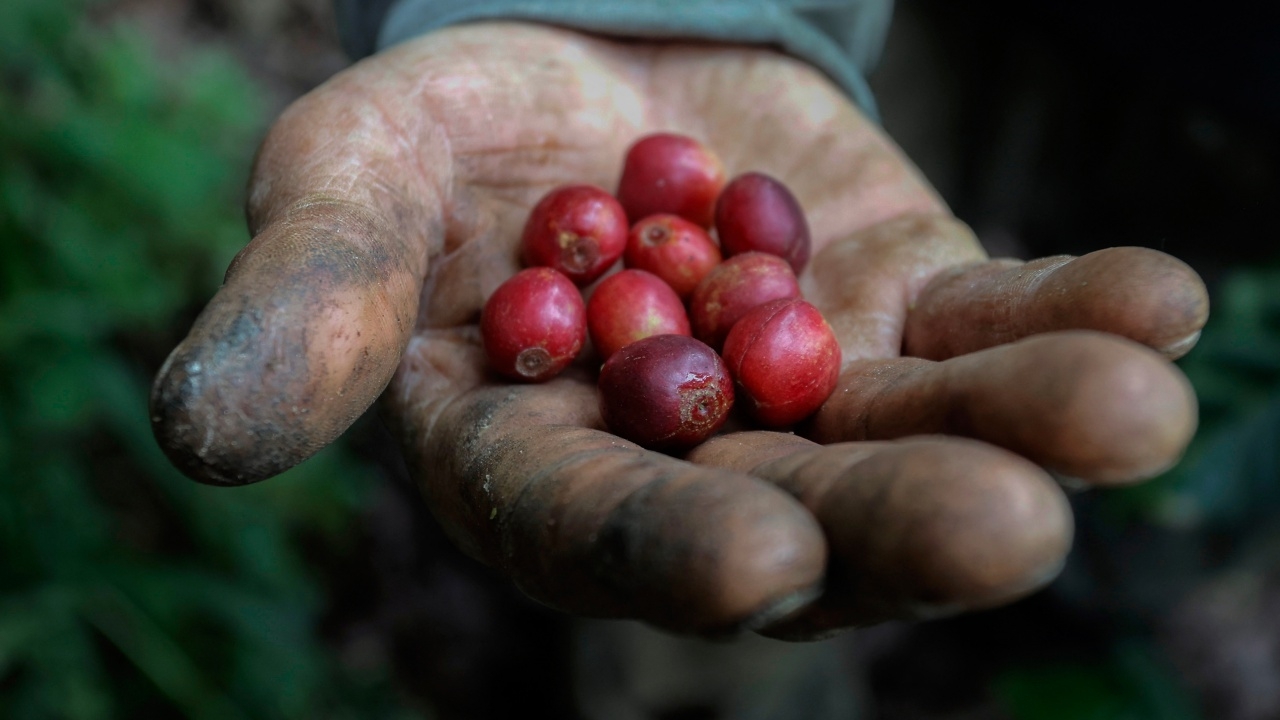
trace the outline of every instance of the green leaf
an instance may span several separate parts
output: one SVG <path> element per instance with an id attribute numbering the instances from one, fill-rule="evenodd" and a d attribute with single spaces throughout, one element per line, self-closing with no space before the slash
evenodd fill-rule
<path id="1" fill-rule="evenodd" d="M 54 625 L 46 616 L 47 611 L 26 596 L 8 597 L 0 606 L 0 677 L 6 675 L 12 666 L 29 657 L 37 643 L 43 641 L 47 628 Z"/>
<path id="2" fill-rule="evenodd" d="M 67 588 L 41 592 L 41 599 L 45 601 L 41 620 L 43 624 L 40 642 L 29 644 L 27 656 L 34 671 L 34 696 L 26 701 L 39 708 L 25 717 L 54 717 L 78 720 L 98 720 L 111 717 L 113 704 L 108 684 L 98 663 L 90 632 L 72 612 L 74 590 Z"/>
<path id="3" fill-rule="evenodd" d="M 82 609 L 88 621 L 117 647 L 163 693 L 189 717 L 199 720 L 231 720 L 248 716 L 202 673 L 194 660 L 165 632 L 123 594 L 104 588 Z"/>

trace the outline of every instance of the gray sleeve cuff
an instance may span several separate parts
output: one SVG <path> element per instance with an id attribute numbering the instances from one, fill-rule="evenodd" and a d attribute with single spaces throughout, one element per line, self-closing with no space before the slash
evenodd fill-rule
<path id="1" fill-rule="evenodd" d="M 893 0 L 394 0 L 386 10 L 387 0 L 337 0 L 347 50 L 358 57 L 439 28 L 467 22 L 504 19 L 539 22 L 612 35 L 672 39 L 703 39 L 774 46 L 819 68 L 843 88 L 871 118 L 878 118 L 875 103 L 863 75 L 875 62 L 886 36 Z M 374 44 L 368 32 L 371 18 L 383 18 Z"/>

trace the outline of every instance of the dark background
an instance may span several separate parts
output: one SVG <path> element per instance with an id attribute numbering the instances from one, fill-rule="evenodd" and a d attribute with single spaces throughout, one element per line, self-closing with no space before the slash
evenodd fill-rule
<path id="1" fill-rule="evenodd" d="M 882 626 L 824 643 L 792 646 L 753 638 L 721 644 L 671 638 L 629 623 L 575 622 L 526 601 L 497 577 L 453 552 L 425 513 L 379 423 L 366 418 L 338 446 L 274 481 L 232 491 L 197 486 L 170 469 L 150 438 L 145 405 L 148 384 L 246 239 L 239 210 L 249 159 L 268 123 L 288 102 L 346 65 L 334 38 L 328 0 L 4 0 L 0 10 L 0 503 L 0 716 L 20 718 L 356 718 L 574 716 L 599 718 L 1280 719 L 1280 258 L 1272 217 L 1280 197 L 1280 27 L 1270 3 L 1236 1 L 1194 8 L 1145 0 L 1056 2 L 901 0 L 883 63 L 872 77 L 887 128 L 995 254 L 1028 257 L 1125 245 L 1153 246 L 1186 260 L 1210 282 L 1215 310 L 1198 349 L 1180 363 L 1201 396 L 1203 426 L 1185 461 L 1164 477 L 1137 489 L 1073 495 L 1080 530 L 1068 569 L 1049 590 L 1007 608 L 943 621 Z"/>

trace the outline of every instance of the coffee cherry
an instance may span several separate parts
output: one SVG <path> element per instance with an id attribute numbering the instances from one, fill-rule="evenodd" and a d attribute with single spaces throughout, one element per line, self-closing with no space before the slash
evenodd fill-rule
<path id="1" fill-rule="evenodd" d="M 841 354 L 838 342 L 832 330 L 816 307 L 798 298 L 775 300 L 752 309 L 735 324 L 725 340 L 723 357 L 736 383 L 738 394 L 750 415 L 764 425 L 778 427 L 798 422 L 816 411 L 834 391 L 839 377 Z"/>
<path id="2" fill-rule="evenodd" d="M 724 188 L 716 205 L 715 223 L 722 250 L 727 257 L 750 251 L 766 252 L 784 258 L 798 275 L 803 270 L 810 256 L 810 237 L 808 225 L 801 206 L 785 185 L 768 175 L 752 172 L 737 177 Z"/>
<path id="3" fill-rule="evenodd" d="M 644 218 L 630 229 L 624 254 L 624 263 L 627 267 L 645 270 L 663 279 L 683 301 L 688 299 L 699 281 L 722 260 L 721 252 L 704 229 L 676 215 L 660 214 Z"/>
<path id="4" fill-rule="evenodd" d="M 483 308 L 480 326 L 484 349 L 493 370 L 511 379 L 534 382 L 549 381 L 577 357 L 586 340 L 586 310 L 580 291 L 567 277 L 552 268 L 538 267 L 520 271 L 496 289 Z"/>
<path id="5" fill-rule="evenodd" d="M 721 358 L 709 347 L 693 338 L 677 335 L 659 335 L 635 342 L 614 353 L 604 365 L 599 378 L 600 407 L 603 418 L 611 432 L 653 450 L 676 451 L 691 448 L 712 435 L 723 425 L 732 406 L 734 397 L 733 383 Z"/>
<path id="6" fill-rule="evenodd" d="M 633 223 L 653 214 L 676 214 L 704 228 L 711 227 L 716 200 L 725 182 L 723 167 L 714 153 L 693 138 L 670 133 L 659 133 L 646 136 L 634 143 L 627 152 L 616 195 Z"/>
<path id="7" fill-rule="evenodd" d="M 683 303 L 673 290 L 659 277 L 643 270 L 627 269 L 606 277 L 593 291 L 587 305 L 587 318 L 589 334 L 598 354 L 605 359 L 624 346 L 653 335 L 674 334 L 688 336 L 692 333 Z"/>
<path id="8" fill-rule="evenodd" d="M 786 261 L 776 256 L 758 252 L 749 252 L 730 258 L 707 274 L 695 289 L 690 301 L 690 316 L 694 337 L 719 350 L 733 324 L 754 307 L 775 299 L 797 297 L 801 294 L 797 278 Z"/>
<path id="9" fill-rule="evenodd" d="M 599 277 L 620 257 L 625 247 L 628 225 L 623 207 L 603 189 L 589 185 L 570 185 L 556 188 L 543 197 L 531 211 L 522 235 L 522 250 L 526 265 L 556 268 L 579 286 L 585 286 Z"/>

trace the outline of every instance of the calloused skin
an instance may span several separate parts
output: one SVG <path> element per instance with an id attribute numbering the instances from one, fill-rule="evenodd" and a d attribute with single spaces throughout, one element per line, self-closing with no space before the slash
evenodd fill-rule
<path id="1" fill-rule="evenodd" d="M 530 596 L 574 614 L 636 618 L 676 632 L 708 634 L 750 629 L 781 638 L 808 639 L 889 618 L 915 618 L 1000 605 L 1041 587 L 1056 575 L 1070 545 L 1073 522 L 1053 471 L 1099 485 L 1147 479 L 1177 460 L 1195 430 L 1195 395 L 1169 359 L 1191 348 L 1208 315 L 1204 285 L 1190 268 L 1165 254 L 1130 247 L 1032 262 L 992 261 L 895 146 L 826 77 L 799 61 L 758 47 L 614 41 L 530 24 L 490 22 L 437 32 L 356 64 L 287 109 L 261 147 L 252 178 L 247 214 L 253 239 L 228 270 L 226 282 L 160 372 L 151 400 L 155 434 L 175 464 L 199 481 L 227 485 L 255 482 L 285 470 L 333 440 L 379 397 L 434 515 L 462 550 L 504 572 Z M 643 134 L 661 130 L 691 134 L 715 148 L 730 174 L 763 170 L 789 185 L 809 215 L 815 251 L 801 286 L 834 327 L 844 352 L 841 384 L 831 399 L 797 434 L 757 431 L 722 434 L 680 458 L 649 452 L 604 431 L 588 359 L 546 385 L 510 385 L 486 371 L 476 324 L 487 294 L 519 268 L 518 238 L 526 214 L 542 193 L 564 182 L 615 186 L 626 147 Z"/>

